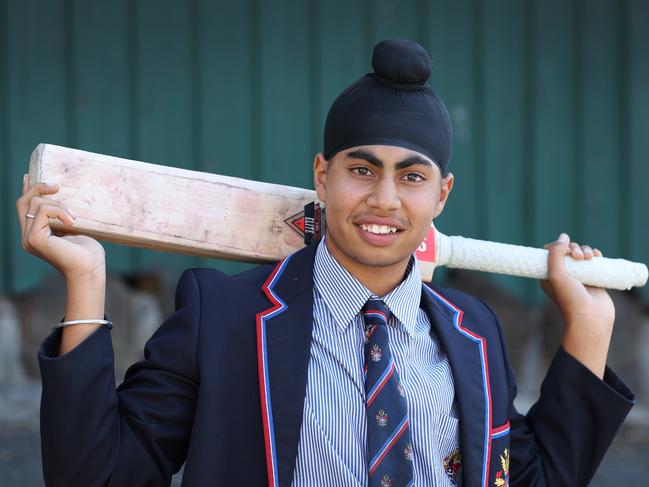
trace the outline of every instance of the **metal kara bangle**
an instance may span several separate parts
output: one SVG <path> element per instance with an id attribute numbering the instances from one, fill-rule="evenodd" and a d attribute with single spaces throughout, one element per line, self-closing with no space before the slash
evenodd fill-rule
<path id="1" fill-rule="evenodd" d="M 52 328 L 52 330 L 56 330 L 56 329 L 72 325 L 85 324 L 96 324 L 107 325 L 109 329 L 112 329 L 113 325 L 111 321 L 99 319 L 82 319 L 80 320 L 76 320 L 64 321 L 59 323 Z"/>

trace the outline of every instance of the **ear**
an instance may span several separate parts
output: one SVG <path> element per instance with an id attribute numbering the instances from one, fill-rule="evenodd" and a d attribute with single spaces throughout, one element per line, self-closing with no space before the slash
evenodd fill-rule
<path id="1" fill-rule="evenodd" d="M 313 166 L 314 182 L 314 187 L 317 193 L 318 199 L 323 202 L 326 202 L 326 179 L 329 161 L 326 160 L 321 152 L 320 152 L 315 155 Z"/>
<path id="2" fill-rule="evenodd" d="M 434 218 L 438 217 L 442 212 L 444 208 L 453 187 L 454 181 L 454 176 L 451 172 L 447 176 L 441 179 L 441 185 L 438 202 L 435 209 L 435 213 Z"/>

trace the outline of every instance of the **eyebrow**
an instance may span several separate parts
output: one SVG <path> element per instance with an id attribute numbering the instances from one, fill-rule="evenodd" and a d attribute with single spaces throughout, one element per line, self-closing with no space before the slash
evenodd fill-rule
<path id="1" fill-rule="evenodd" d="M 376 167 L 383 168 L 385 164 L 371 152 L 360 149 L 346 153 L 347 157 L 352 158 L 365 160 Z M 412 155 L 394 164 L 396 169 L 401 169 L 416 165 L 421 165 L 431 167 L 432 165 L 428 159 L 418 155 Z"/>

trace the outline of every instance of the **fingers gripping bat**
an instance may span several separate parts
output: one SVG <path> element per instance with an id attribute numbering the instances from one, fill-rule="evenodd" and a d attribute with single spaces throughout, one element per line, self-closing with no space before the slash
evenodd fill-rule
<path id="1" fill-rule="evenodd" d="M 253 262 L 277 261 L 324 235 L 326 222 L 324 206 L 317 198 L 316 191 L 130 160 L 42 143 L 32 153 L 29 170 L 29 183 L 57 182 L 61 189 L 53 196 L 77 215 L 74 227 L 66 226 L 56 220 L 50 220 L 51 227 L 125 245 L 230 260 Z M 417 252 L 423 281 L 430 281 L 437 265 L 540 279 L 547 279 L 547 250 L 445 235 L 432 226 Z M 648 271 L 644 264 L 602 257 L 579 261 L 566 257 L 568 271 L 586 285 L 617 289 L 626 289 L 646 284 Z"/>

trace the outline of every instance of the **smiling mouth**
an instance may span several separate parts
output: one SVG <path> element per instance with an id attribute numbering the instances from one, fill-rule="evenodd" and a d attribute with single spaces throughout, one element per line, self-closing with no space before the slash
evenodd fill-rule
<path id="1" fill-rule="evenodd" d="M 398 232 L 398 229 L 394 227 L 385 225 L 369 224 L 370 225 L 364 224 L 359 225 L 363 231 L 370 233 L 379 235 L 392 234 Z"/>

